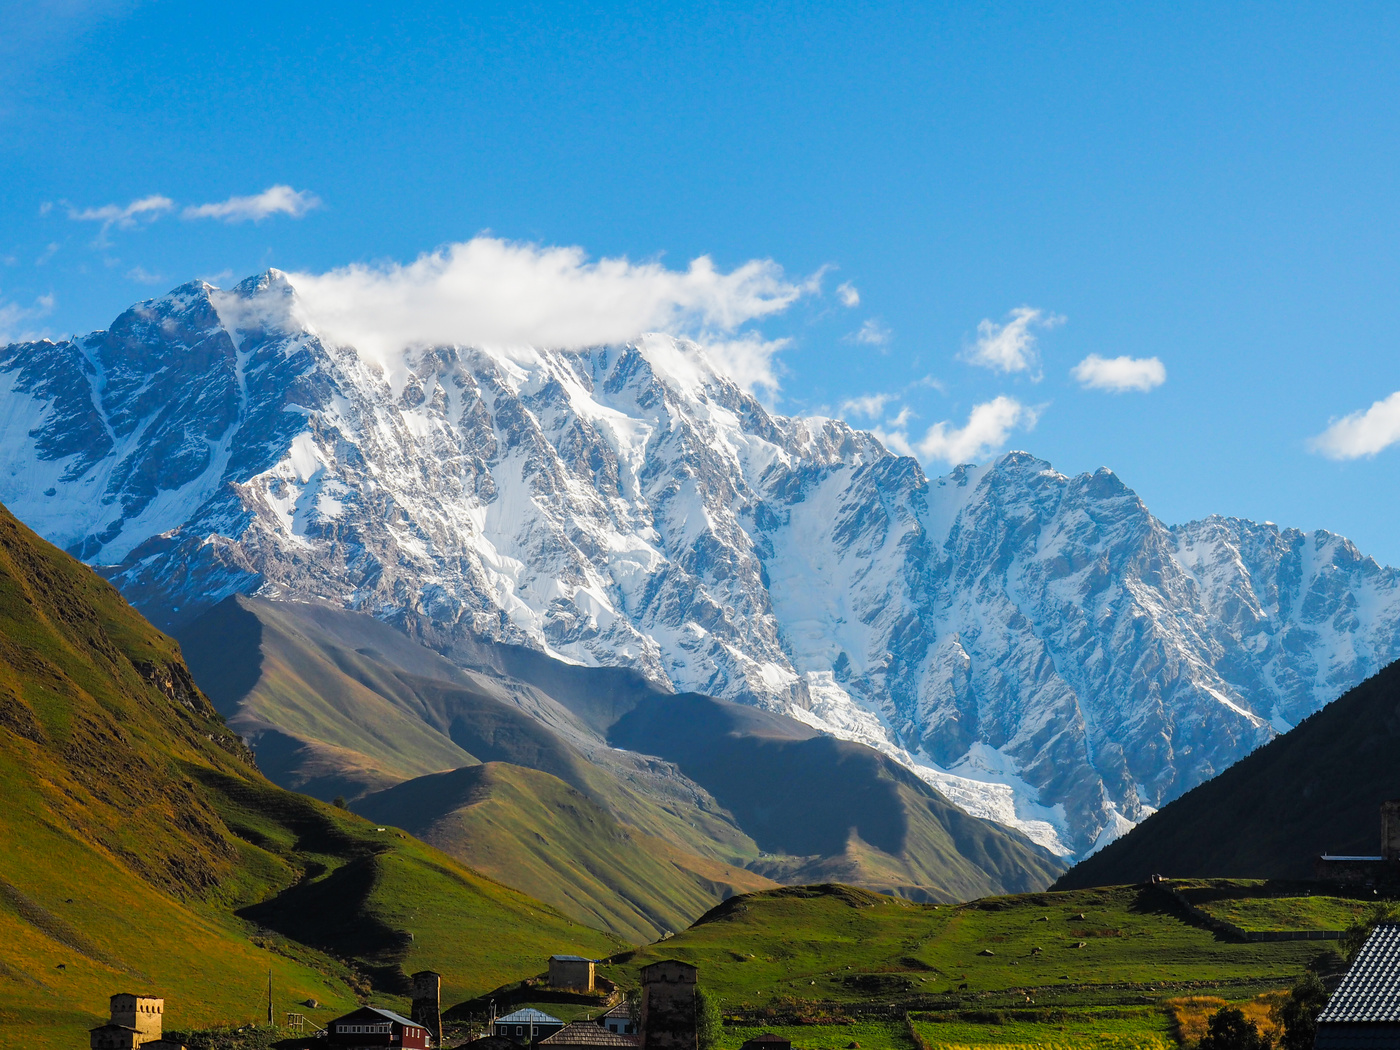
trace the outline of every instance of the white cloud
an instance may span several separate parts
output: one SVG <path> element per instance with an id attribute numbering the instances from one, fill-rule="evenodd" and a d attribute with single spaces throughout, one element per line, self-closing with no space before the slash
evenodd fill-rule
<path id="1" fill-rule="evenodd" d="M 899 413 L 894 417 L 888 421 L 888 425 L 897 429 L 903 429 L 907 428 L 909 421 L 916 416 L 912 409 L 907 405 L 902 407 Z"/>
<path id="2" fill-rule="evenodd" d="M 1312 450 L 1332 459 L 1352 459 L 1374 455 L 1400 440 L 1400 390 L 1383 399 L 1374 402 L 1369 409 L 1355 412 L 1331 422 L 1324 432 L 1311 440 L 1309 444 Z"/>
<path id="3" fill-rule="evenodd" d="M 852 283 L 848 281 L 837 286 L 835 291 L 843 306 L 850 308 L 856 308 L 860 303 L 860 296 L 858 291 Z"/>
<path id="4" fill-rule="evenodd" d="M 122 206 L 115 204 L 79 210 L 68 204 L 68 217 L 75 221 L 93 221 L 101 223 L 101 231 L 95 243 L 100 247 L 107 247 L 106 234 L 113 226 L 122 229 L 131 229 L 141 222 L 151 223 L 174 208 L 174 202 L 169 198 L 156 193 Z"/>
<path id="5" fill-rule="evenodd" d="M 1003 373 L 1029 371 L 1038 365 L 1034 328 L 1050 329 L 1065 322 L 1064 316 L 1046 313 L 1039 309 L 1024 306 L 1011 310 L 1007 323 L 999 325 L 986 318 L 979 323 L 977 342 L 962 353 L 962 360 Z"/>
<path id="6" fill-rule="evenodd" d="M 1106 359 L 1092 353 L 1073 368 L 1071 374 L 1085 388 L 1102 390 L 1118 393 L 1129 391 L 1148 391 L 1163 384 L 1166 379 L 1166 369 L 1157 357 L 1141 359 L 1127 356 Z"/>
<path id="7" fill-rule="evenodd" d="M 890 343 L 892 333 L 876 319 L 872 318 L 866 320 L 858 331 L 847 337 L 848 340 L 858 343 L 883 348 Z"/>
<path id="8" fill-rule="evenodd" d="M 881 415 L 886 405 L 896 399 L 897 395 L 892 393 L 874 393 L 852 398 L 841 403 L 839 410 L 843 416 L 858 416 L 872 419 Z"/>
<path id="9" fill-rule="evenodd" d="M 296 219 L 321 206 L 321 200 L 311 191 L 296 191 L 288 184 L 275 185 L 257 195 L 229 197 L 226 201 L 187 206 L 181 213 L 183 220 L 211 218 L 228 223 L 235 223 L 247 221 L 260 222 L 269 216 L 284 214 Z"/>
<path id="10" fill-rule="evenodd" d="M 535 346 L 575 349 L 632 340 L 651 330 L 691 336 L 707 348 L 713 362 L 742 384 L 777 387 L 773 356 L 785 345 L 739 328 L 784 310 L 803 295 L 817 292 L 817 277 L 794 283 L 772 260 L 753 260 L 727 273 L 718 270 L 708 257 L 697 258 L 684 270 L 670 269 L 658 262 L 634 263 L 624 258 L 589 260 L 581 248 L 537 246 L 482 236 L 423 255 L 410 264 L 352 265 L 322 274 L 296 273 L 288 276 L 310 321 L 328 338 L 349 345 L 391 369 L 404 349 L 427 345 L 471 345 L 504 350 Z"/>
<path id="11" fill-rule="evenodd" d="M 14 302 L 0 301 L 0 345 L 41 338 L 45 333 L 28 327 L 29 323 L 51 314 L 56 299 L 51 293 L 37 298 L 32 306 L 26 307 Z"/>
<path id="12" fill-rule="evenodd" d="M 887 432 L 877 427 L 873 432 L 880 440 L 897 453 L 914 456 L 926 462 L 936 460 L 952 465 L 980 461 L 1004 444 L 1014 429 L 1030 430 L 1035 426 L 1039 415 L 1038 411 L 1004 395 L 974 406 L 965 425 L 959 428 L 946 421 L 936 423 L 928 429 L 922 439 L 913 443 L 905 430 L 898 427 Z M 895 422 L 900 425 L 908 421 L 902 412 Z"/>
<path id="13" fill-rule="evenodd" d="M 759 387 L 766 388 L 770 395 L 778 390 L 780 384 L 774 355 L 791 344 L 789 339 L 765 340 L 755 333 L 747 332 L 735 339 L 725 340 L 708 339 L 704 344 L 704 350 L 716 368 L 746 390 L 752 391 Z"/>
<path id="14" fill-rule="evenodd" d="M 166 281 L 163 276 L 149 272 L 144 267 L 137 265 L 125 273 L 126 278 L 139 284 L 158 285 Z"/>

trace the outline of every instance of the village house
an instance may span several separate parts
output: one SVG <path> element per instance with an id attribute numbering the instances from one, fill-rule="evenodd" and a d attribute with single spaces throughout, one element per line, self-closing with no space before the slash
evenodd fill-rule
<path id="1" fill-rule="evenodd" d="M 609 1030 L 594 1021 L 572 1021 L 556 1033 L 540 1041 L 539 1046 L 551 1050 L 636 1050 L 640 1042 L 637 1036 L 618 1033 Z"/>
<path id="2" fill-rule="evenodd" d="M 433 1044 L 430 1032 L 423 1025 L 392 1011 L 368 1006 L 357 1009 L 328 1023 L 326 1040 L 329 1047 L 394 1047 L 406 1050 L 430 1050 Z"/>
<path id="3" fill-rule="evenodd" d="M 626 1035 L 637 1035 L 637 1025 L 632 1015 L 631 1006 L 624 1001 L 600 1016 L 597 1023 L 609 1032 Z"/>
<path id="4" fill-rule="evenodd" d="M 1318 1050 L 1400 1050 L 1400 924 L 1382 924 L 1377 926 L 1358 953 L 1339 986 L 1318 1018 L 1314 1048 Z"/>
<path id="5" fill-rule="evenodd" d="M 533 1044 L 558 1032 L 565 1026 L 563 1021 L 539 1010 L 531 1008 L 523 1008 L 496 1019 L 493 1024 L 493 1034 L 510 1040 L 519 1044 Z"/>
<path id="6" fill-rule="evenodd" d="M 576 955 L 561 955 L 550 956 L 548 974 L 549 985 L 554 988 L 587 993 L 593 992 L 595 987 L 595 961 Z"/>
<path id="7" fill-rule="evenodd" d="M 109 998 L 110 1021 L 90 1030 L 90 1050 L 186 1050 L 185 1044 L 163 1038 L 164 998 L 118 993 Z"/>

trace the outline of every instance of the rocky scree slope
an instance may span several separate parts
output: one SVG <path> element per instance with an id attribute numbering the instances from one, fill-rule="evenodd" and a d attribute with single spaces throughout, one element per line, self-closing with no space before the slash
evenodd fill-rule
<path id="1" fill-rule="evenodd" d="M 0 351 L 0 496 L 43 534 L 103 570 L 160 626 L 176 626 L 232 593 L 315 598 L 375 614 L 450 657 L 478 635 L 534 647 L 579 663 L 631 666 L 658 683 L 785 711 L 835 735 L 871 743 L 910 765 L 969 811 L 1009 823 L 1060 852 L 1085 852 L 1235 761 L 1400 654 L 1398 579 L 1340 537 L 1219 518 L 1167 528 L 1108 470 L 1071 478 L 1023 452 L 936 479 L 839 420 L 778 417 L 713 369 L 700 348 L 665 335 L 581 352 L 427 346 L 380 358 L 321 338 L 285 277 L 272 270 L 225 292 L 197 281 L 130 308 L 107 330 L 69 341 L 15 344 Z"/>

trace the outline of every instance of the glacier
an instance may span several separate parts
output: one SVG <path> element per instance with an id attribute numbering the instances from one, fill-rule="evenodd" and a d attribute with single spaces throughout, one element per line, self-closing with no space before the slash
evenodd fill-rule
<path id="1" fill-rule="evenodd" d="M 170 629 L 234 592 L 321 601 L 374 614 L 460 662 L 477 636 L 524 644 L 580 664 L 632 666 L 659 683 L 774 709 L 895 756 L 967 811 L 1012 825 L 1062 855 L 1088 853 L 1400 656 L 1400 576 L 1338 536 L 1220 517 L 1168 527 L 1109 469 L 1071 477 L 1024 451 L 929 478 L 920 465 L 838 419 L 780 416 L 725 377 L 696 343 L 661 333 L 585 350 L 420 345 L 386 357 L 322 338 L 285 275 L 270 270 L 226 291 L 198 281 L 129 308 L 105 332 L 0 348 L 0 499 L 37 532 L 102 570 L 153 622 Z"/>

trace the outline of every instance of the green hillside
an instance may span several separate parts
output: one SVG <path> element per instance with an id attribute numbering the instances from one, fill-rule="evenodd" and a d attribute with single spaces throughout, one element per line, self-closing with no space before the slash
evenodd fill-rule
<path id="1" fill-rule="evenodd" d="M 598 735 L 544 693 L 512 680 L 466 672 L 389 626 L 364 615 L 310 604 L 273 602 L 239 596 L 226 600 L 181 632 L 181 642 L 193 672 L 232 727 L 255 743 L 261 769 L 279 784 L 329 801 L 339 795 L 351 800 L 412 778 L 489 761 L 506 762 L 548 772 L 584 793 L 618 820 L 705 857 L 739 865 L 757 857 L 759 848 L 702 789 L 655 770 L 645 760 L 612 752 Z"/>
<path id="2" fill-rule="evenodd" d="M 779 882 L 845 881 L 918 899 L 953 901 L 991 893 L 1044 888 L 1062 869 L 1061 862 L 1013 831 L 964 813 L 911 773 L 869 748 L 825 737 L 793 719 L 702 696 L 666 694 L 628 670 L 575 667 L 525 649 L 478 640 L 469 656 L 477 670 L 464 670 L 371 617 L 327 607 L 238 597 L 226 600 L 180 635 L 194 672 L 234 727 L 255 743 L 260 764 L 278 783 L 328 799 L 342 794 L 361 810 L 369 798 L 414 797 L 413 807 L 372 811 L 411 828 L 445 850 L 623 936 L 648 939 L 684 925 L 745 882 L 743 875 L 716 866 L 743 867 Z M 629 831 L 670 843 L 668 863 L 605 863 L 608 845 L 623 832 L 573 803 L 546 810 L 523 782 L 494 780 L 491 806 L 476 798 L 473 819 L 461 820 L 461 795 L 471 778 L 443 774 L 480 762 L 500 762 L 552 774 Z M 564 861 L 502 829 L 534 827 L 550 811 L 548 842 L 566 843 L 592 866 L 581 881 Z"/>
<path id="3" fill-rule="evenodd" d="M 1328 946 L 1324 941 L 1235 943 L 1190 920 L 1167 894 L 1155 887 L 1122 887 L 989 898 L 955 906 L 921 904 L 845 886 L 784 887 L 726 901 L 686 931 L 660 943 L 617 957 L 601 971 L 627 988 L 637 985 L 640 967 L 663 958 L 678 958 L 699 966 L 702 987 L 718 997 L 729 1022 L 721 1045 L 730 1050 L 760 1030 L 784 1033 L 802 1047 L 840 1048 L 855 1040 L 866 1050 L 916 1050 L 904 1020 L 906 1009 L 920 1036 L 932 1046 L 1002 1046 L 1016 1045 L 1158 1047 L 1173 1046 L 1174 1018 L 1197 999 L 1255 1003 L 1257 996 L 1289 987 Z M 1260 891 L 1256 885 L 1237 888 L 1246 900 Z M 1306 911 L 1309 899 L 1297 896 L 1292 903 Z"/>
<path id="4" fill-rule="evenodd" d="M 1074 867 L 1057 882 L 1059 889 L 1139 881 L 1156 874 L 1177 878 L 1220 877 L 1294 879 L 1312 877 L 1315 858 L 1325 852 L 1341 855 L 1376 855 L 1379 851 L 1380 803 L 1400 796 L 1400 717 L 1400 664 L 1392 664 L 1276 739 L 1153 814 L 1126 835 Z"/>
<path id="5" fill-rule="evenodd" d="M 448 995 L 468 995 L 539 970 L 546 955 L 564 949 L 593 955 L 615 949 L 619 942 L 469 870 L 431 847 L 267 782 L 194 684 L 175 644 L 142 620 L 105 581 L 0 511 L 0 798 L 0 837 L 0 1028 L 34 1048 L 84 1046 L 87 1027 L 102 1020 L 109 994 L 130 989 L 166 996 L 171 1028 L 263 1017 L 269 968 L 280 1010 L 313 997 L 323 1005 L 311 1015 L 322 1020 L 367 994 L 398 1004 L 404 972 L 426 965 L 443 971 Z"/>
<path id="6" fill-rule="evenodd" d="M 510 764 L 493 762 L 420 778 L 359 799 L 354 808 L 376 821 L 400 826 L 482 872 L 556 905 L 566 914 L 639 943 L 682 928 L 722 898 L 774 885 L 767 878 L 691 854 L 665 841 L 623 826 L 586 796 L 550 774 Z"/>

